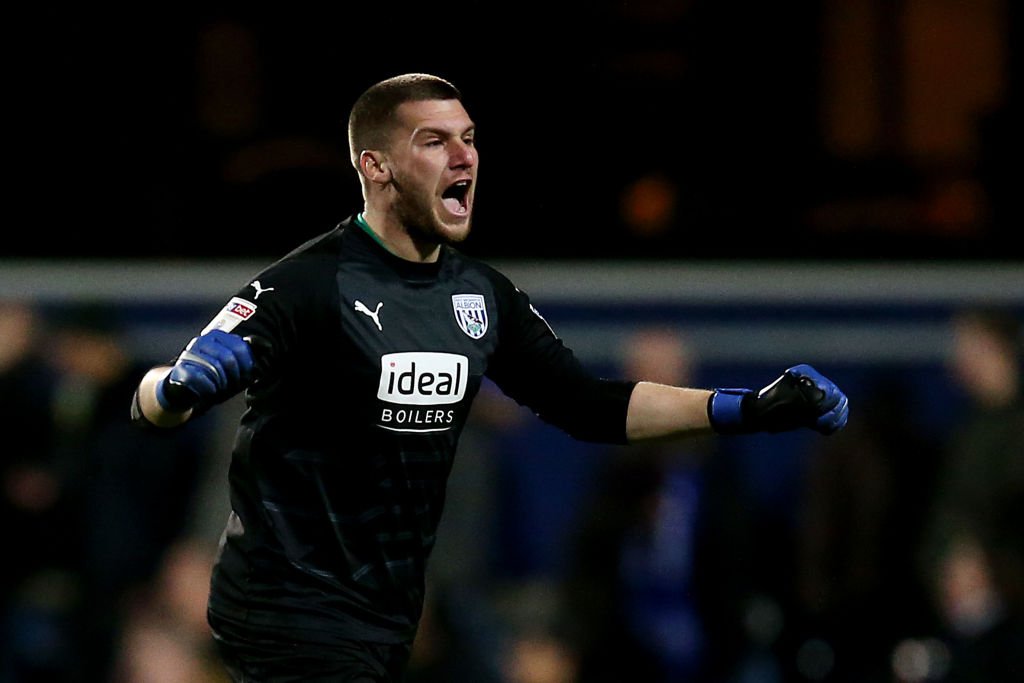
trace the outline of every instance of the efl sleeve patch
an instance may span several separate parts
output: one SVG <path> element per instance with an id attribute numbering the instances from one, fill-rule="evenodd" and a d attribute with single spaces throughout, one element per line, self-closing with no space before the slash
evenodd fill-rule
<path id="1" fill-rule="evenodd" d="M 210 323 L 202 330 L 201 334 L 205 334 L 213 330 L 220 330 L 226 332 L 230 332 L 240 323 L 250 318 L 256 313 L 257 305 L 239 297 L 233 297 Z"/>

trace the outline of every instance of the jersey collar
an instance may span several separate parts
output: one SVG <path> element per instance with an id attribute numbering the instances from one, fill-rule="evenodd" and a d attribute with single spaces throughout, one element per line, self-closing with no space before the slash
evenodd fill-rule
<path id="1" fill-rule="evenodd" d="M 351 223 L 361 228 L 356 233 L 364 236 L 364 242 L 385 262 L 403 278 L 409 280 L 435 280 L 446 257 L 447 248 L 442 244 L 438 259 L 434 262 L 422 263 L 407 260 L 395 255 L 387 248 L 379 237 L 369 226 L 361 212 L 352 219 Z"/>

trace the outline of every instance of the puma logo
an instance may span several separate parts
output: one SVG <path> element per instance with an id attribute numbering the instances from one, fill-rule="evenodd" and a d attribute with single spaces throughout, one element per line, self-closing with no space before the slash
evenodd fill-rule
<path id="1" fill-rule="evenodd" d="M 256 291 L 254 299 L 258 299 L 262 293 L 270 291 L 274 291 L 274 287 L 263 288 L 259 280 L 256 280 L 251 283 L 251 285 Z"/>
<path id="2" fill-rule="evenodd" d="M 379 318 L 379 311 L 383 304 L 383 302 L 379 302 L 374 310 L 372 311 L 364 304 L 357 299 L 354 303 L 354 310 L 363 313 L 372 318 L 378 329 L 378 330 L 382 331 L 382 327 Z"/>

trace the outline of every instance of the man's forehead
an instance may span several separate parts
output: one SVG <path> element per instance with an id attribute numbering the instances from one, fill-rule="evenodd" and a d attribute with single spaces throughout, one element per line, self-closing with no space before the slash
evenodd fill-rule
<path id="1" fill-rule="evenodd" d="M 399 122 L 411 133 L 424 129 L 454 130 L 459 132 L 473 126 L 473 122 L 460 101 L 455 99 L 427 100 L 405 102 L 399 106 L 397 111 Z"/>

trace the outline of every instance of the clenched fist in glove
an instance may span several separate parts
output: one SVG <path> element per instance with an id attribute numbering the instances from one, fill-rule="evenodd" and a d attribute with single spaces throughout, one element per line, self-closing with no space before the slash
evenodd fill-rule
<path id="1" fill-rule="evenodd" d="M 229 397 L 245 387 L 251 378 L 254 364 L 252 351 L 248 342 L 236 335 L 214 329 L 206 334 L 192 339 L 179 356 L 164 380 L 157 387 L 156 398 L 165 410 L 181 412 L 193 407 L 203 400 L 216 400 Z"/>
<path id="2" fill-rule="evenodd" d="M 708 414 L 714 431 L 725 434 L 747 434 L 761 432 L 775 433 L 802 428 L 810 428 L 827 435 L 844 428 L 848 418 L 848 400 L 846 395 L 831 381 L 809 365 L 801 364 L 789 368 L 776 380 L 756 393 L 749 389 L 718 388 L 714 390 L 708 402 Z"/>

